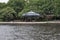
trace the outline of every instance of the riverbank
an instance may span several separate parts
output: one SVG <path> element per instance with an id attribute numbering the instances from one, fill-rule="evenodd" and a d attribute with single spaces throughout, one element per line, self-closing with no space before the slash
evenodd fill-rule
<path id="1" fill-rule="evenodd" d="M 46 21 L 44 22 L 0 22 L 0 24 L 60 24 L 60 21 Z"/>

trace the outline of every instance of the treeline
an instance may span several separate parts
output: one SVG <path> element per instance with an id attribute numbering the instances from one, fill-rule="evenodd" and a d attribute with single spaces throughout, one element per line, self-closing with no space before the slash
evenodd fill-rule
<path id="1" fill-rule="evenodd" d="M 60 0 L 8 0 L 10 1 L 6 4 L 7 3 L 0 3 L 0 21 L 5 21 L 18 20 L 22 17 L 22 14 L 32 10 L 33 11 L 39 13 L 43 15 L 51 15 L 51 14 L 56 16 L 60 15 Z"/>

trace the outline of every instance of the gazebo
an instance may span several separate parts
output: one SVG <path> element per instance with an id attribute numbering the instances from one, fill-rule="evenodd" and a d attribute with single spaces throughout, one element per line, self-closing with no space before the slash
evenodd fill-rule
<path id="1" fill-rule="evenodd" d="M 28 21 L 36 21 L 38 18 L 39 20 L 40 14 L 36 13 L 32 11 L 22 14 L 23 20 Z"/>

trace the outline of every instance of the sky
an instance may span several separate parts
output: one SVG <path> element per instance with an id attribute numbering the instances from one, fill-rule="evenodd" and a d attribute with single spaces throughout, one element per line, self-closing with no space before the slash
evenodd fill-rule
<path id="1" fill-rule="evenodd" d="M 0 0 L 1 3 L 6 3 L 10 0 Z"/>

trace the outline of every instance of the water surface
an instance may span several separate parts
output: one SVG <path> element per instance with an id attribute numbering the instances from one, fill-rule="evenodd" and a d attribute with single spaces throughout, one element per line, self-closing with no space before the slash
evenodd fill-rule
<path id="1" fill-rule="evenodd" d="M 60 25 L 50 25 L 46 24 L 48 25 L 0 25 L 0 40 L 60 40 Z"/>

